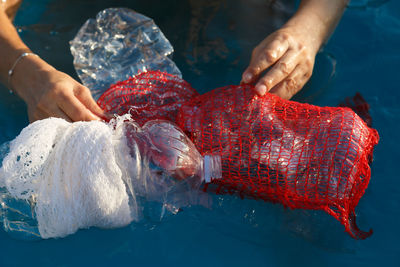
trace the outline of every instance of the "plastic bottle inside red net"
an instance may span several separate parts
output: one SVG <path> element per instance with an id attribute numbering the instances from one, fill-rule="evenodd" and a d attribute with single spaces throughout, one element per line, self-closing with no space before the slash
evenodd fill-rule
<path id="1" fill-rule="evenodd" d="M 197 97 L 183 105 L 178 116 L 178 124 L 189 136 L 201 153 L 219 153 L 222 159 L 223 179 L 215 181 L 205 189 L 219 193 L 238 193 L 243 196 L 280 203 L 291 208 L 320 209 L 332 215 L 344 225 L 348 233 L 354 237 L 362 239 L 371 235 L 372 231 L 366 232 L 359 230 L 355 220 L 355 208 L 368 185 L 371 174 L 369 163 L 372 159 L 372 152 L 379 139 L 377 131 L 368 127 L 364 121 L 349 108 L 329 107 L 319 107 L 286 100 L 270 94 L 264 97 L 256 96 L 251 85 L 221 87 Z"/>
<path id="2" fill-rule="evenodd" d="M 0 191 L 1 215 L 4 228 L 16 237 L 25 239 L 61 237 L 74 233 L 79 229 L 92 227 L 111 228 L 120 227 L 149 216 L 159 220 L 169 213 L 175 214 L 182 207 L 198 203 L 201 192 L 199 188 L 201 184 L 221 177 L 221 162 L 219 156 L 209 155 L 201 156 L 193 144 L 179 128 L 167 121 L 150 121 L 140 128 L 128 115 L 113 120 L 107 124 L 103 122 L 87 122 L 69 123 L 60 119 L 52 118 L 36 122 L 25 128 L 17 138 L 10 143 L 9 151 L 3 161 L 0 170 Z"/>
<path id="3" fill-rule="evenodd" d="M 350 108 L 332 107 L 320 107 L 286 100 L 270 94 L 263 97 L 256 96 L 252 85 L 228 86 L 218 88 L 201 95 L 195 94 L 192 87 L 177 77 L 157 71 L 150 71 L 114 85 L 99 98 L 98 102 L 101 107 L 112 113 L 128 112 L 142 124 L 159 116 L 164 116 L 173 121 L 189 136 L 201 154 L 221 155 L 222 174 L 223 178 L 206 185 L 205 189 L 219 194 L 226 193 L 237 193 L 242 197 L 247 197 L 280 203 L 291 208 L 319 209 L 327 212 L 341 222 L 345 227 L 347 232 L 355 238 L 363 239 L 371 235 L 372 231 L 366 232 L 359 230 L 355 220 L 355 209 L 369 182 L 371 174 L 370 165 L 373 149 L 380 139 L 377 131 L 371 128 L 355 113 Z M 172 96 L 176 105 L 171 106 L 164 96 Z"/>

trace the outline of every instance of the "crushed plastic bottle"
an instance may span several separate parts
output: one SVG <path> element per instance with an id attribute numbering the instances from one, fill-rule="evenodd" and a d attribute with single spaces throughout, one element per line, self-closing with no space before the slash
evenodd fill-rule
<path id="1" fill-rule="evenodd" d="M 160 220 L 168 213 L 174 214 L 184 207 L 199 203 L 202 192 L 198 189 L 202 183 L 221 178 L 222 174 L 220 157 L 212 155 L 202 157 L 189 138 L 175 125 L 167 121 L 149 121 L 142 128 L 127 115 L 112 120 L 108 123 L 100 122 L 85 122 L 69 123 L 61 119 L 52 118 L 36 122 L 25 128 L 17 138 L 10 143 L 10 149 L 4 159 L 0 172 L 0 213 L 5 231 L 20 239 L 50 238 L 61 237 L 74 233 L 79 229 L 92 227 L 111 228 L 120 227 L 143 219 L 150 212 Z M 50 126 L 53 131 L 46 131 Z"/>
<path id="2" fill-rule="evenodd" d="M 96 99 L 112 84 L 148 70 L 160 70 L 181 77 L 181 72 L 170 58 L 174 49 L 153 20 L 132 10 L 124 8 L 109 8 L 98 13 L 95 19 L 89 19 L 81 28 L 75 37 L 70 43 L 71 52 L 74 58 L 74 66 L 77 73 L 83 84 L 89 88 Z"/>
<path id="3" fill-rule="evenodd" d="M 188 137 L 174 124 L 170 122 L 161 120 L 148 121 L 142 128 L 132 121 L 124 123 L 124 131 L 129 149 L 129 159 L 132 164 L 128 164 L 128 171 L 130 179 L 127 183 L 132 192 L 135 191 L 138 196 L 145 197 L 146 201 L 160 201 L 162 198 L 167 205 L 163 206 L 171 211 L 178 210 L 177 208 L 190 205 L 196 202 L 193 198 L 203 182 L 207 183 L 214 179 L 222 178 L 221 159 L 219 155 L 208 155 L 202 156 Z"/>

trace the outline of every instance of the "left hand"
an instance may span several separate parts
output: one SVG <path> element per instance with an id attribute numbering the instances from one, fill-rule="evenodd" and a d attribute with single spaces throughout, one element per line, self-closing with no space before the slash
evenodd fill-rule
<path id="1" fill-rule="evenodd" d="M 253 50 L 251 60 L 249 65 L 242 75 L 242 83 L 250 83 L 257 82 L 255 86 L 255 90 L 258 95 L 263 96 L 267 92 L 275 94 L 285 99 L 289 99 L 299 91 L 311 77 L 316 55 L 320 46 L 320 42 L 313 37 L 312 34 L 297 27 L 292 26 L 282 28 L 267 37 Z M 269 70 L 260 78 L 263 72 Z"/>

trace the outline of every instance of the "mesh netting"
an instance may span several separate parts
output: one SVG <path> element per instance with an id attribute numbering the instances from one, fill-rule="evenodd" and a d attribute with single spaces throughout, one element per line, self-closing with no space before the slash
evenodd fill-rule
<path id="1" fill-rule="evenodd" d="M 157 118 L 169 119 L 175 122 L 185 131 L 202 154 L 215 154 L 221 156 L 223 179 L 215 180 L 205 186 L 204 190 L 219 193 L 237 193 L 241 196 L 280 203 L 291 208 L 317 209 L 324 210 L 341 222 L 352 237 L 363 239 L 372 234 L 372 230 L 364 232 L 357 227 L 355 219 L 355 208 L 368 185 L 370 178 L 370 170 L 369 163 L 372 159 L 372 151 L 379 138 L 376 130 L 369 128 L 362 119 L 349 108 L 337 107 L 319 107 L 285 100 L 270 94 L 260 98 L 254 94 L 251 85 L 231 86 L 216 89 L 203 95 L 198 95 L 187 83 L 176 77 L 159 72 L 147 72 L 113 86 L 99 99 L 99 105 L 109 111 L 120 114 L 129 111 L 140 123 Z"/>
<path id="2" fill-rule="evenodd" d="M 145 72 L 135 76 L 125 81 L 120 82 L 112 86 L 99 98 L 98 103 L 101 108 L 106 112 L 121 115 L 128 113 L 141 125 L 150 120 L 155 119 L 166 119 L 174 122 L 178 111 L 182 104 L 198 95 L 198 94 L 189 84 L 178 77 L 162 72 Z"/>

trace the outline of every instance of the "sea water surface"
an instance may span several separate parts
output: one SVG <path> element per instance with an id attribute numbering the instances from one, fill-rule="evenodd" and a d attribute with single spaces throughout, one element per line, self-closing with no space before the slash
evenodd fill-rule
<path id="1" fill-rule="evenodd" d="M 359 91 L 370 104 L 374 127 L 379 131 L 381 139 L 375 150 L 371 182 L 356 210 L 360 227 L 365 230 L 373 228 L 374 234 L 366 240 L 353 240 L 345 231 L 341 224 L 323 212 L 285 209 L 281 206 L 254 200 L 243 200 L 233 196 L 213 196 L 212 208 L 191 207 L 161 222 L 149 220 L 119 229 L 107 230 L 91 228 L 65 238 L 29 242 L 16 240 L 0 228 L 0 266 L 243 266 L 400 266 L 400 180 L 398 166 L 400 146 L 398 139 L 400 128 L 400 1 L 370 0 L 359 0 L 351 2 L 333 36 L 317 57 L 313 77 L 302 92 L 294 98 L 298 101 L 324 106 L 335 106 L 345 98 Z M 202 93 L 219 86 L 238 83 L 254 46 L 285 21 L 295 10 L 296 1 L 240 0 L 150 0 L 146 1 L 66 0 L 25 0 L 15 22 L 22 37 L 32 50 L 57 68 L 76 78 L 68 44 L 83 23 L 102 9 L 110 7 L 129 7 L 153 18 L 175 48 L 174 59 L 186 79 Z M 25 105 L 20 99 L 1 86 L 0 95 L 0 143 L 12 140 L 28 123 Z"/>

